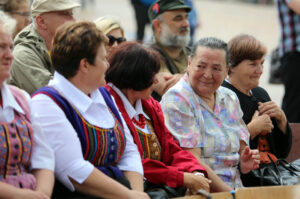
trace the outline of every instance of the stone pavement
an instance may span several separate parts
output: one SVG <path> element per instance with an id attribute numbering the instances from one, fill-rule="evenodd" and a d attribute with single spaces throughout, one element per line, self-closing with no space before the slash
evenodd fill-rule
<path id="1" fill-rule="evenodd" d="M 240 33 L 245 33 L 253 35 L 264 43 L 268 49 L 268 54 L 266 58 L 264 73 L 261 78 L 260 85 L 268 91 L 272 99 L 280 106 L 284 90 L 282 85 L 268 84 L 269 62 L 269 54 L 273 48 L 277 46 L 279 38 L 279 30 L 276 10 L 274 6 L 270 5 L 264 5 L 245 3 L 239 1 L 209 0 L 194 0 L 201 22 L 201 26 L 196 33 L 196 39 L 208 36 L 215 36 L 227 41 L 234 36 Z M 133 10 L 131 6 L 130 0 L 83 0 L 86 4 L 86 8 L 78 12 L 78 20 L 93 20 L 104 15 L 111 15 L 117 17 L 124 28 L 126 36 L 128 40 L 133 40 L 135 33 L 135 18 Z M 146 38 L 151 39 L 151 29 L 149 25 L 146 30 Z"/>

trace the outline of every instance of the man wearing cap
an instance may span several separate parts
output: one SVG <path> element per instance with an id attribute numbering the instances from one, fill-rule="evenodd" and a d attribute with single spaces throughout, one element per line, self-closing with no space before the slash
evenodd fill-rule
<path id="1" fill-rule="evenodd" d="M 160 97 L 172 86 L 181 78 L 186 69 L 188 62 L 188 56 L 189 50 L 186 46 L 188 45 L 190 37 L 189 30 L 188 13 L 192 9 L 184 3 L 184 0 L 158 0 L 149 7 L 148 13 L 153 29 L 155 42 L 149 46 L 153 49 L 159 52 L 161 60 L 161 68 L 160 72 L 157 76 L 158 82 L 154 87 L 154 91 L 153 96 L 155 99 L 160 100 Z"/>
<path id="2" fill-rule="evenodd" d="M 46 85 L 52 77 L 54 70 L 51 61 L 49 53 L 51 49 L 51 42 L 57 28 L 66 22 L 70 21 L 74 21 L 73 13 L 73 9 L 79 7 L 79 4 L 71 0 L 34 0 L 31 9 L 31 13 L 33 20 L 33 22 L 21 31 L 16 37 L 14 43 L 14 52 L 13 50 L 14 58 L 11 70 L 11 76 L 8 82 L 25 90 L 31 94 L 39 88 Z"/>

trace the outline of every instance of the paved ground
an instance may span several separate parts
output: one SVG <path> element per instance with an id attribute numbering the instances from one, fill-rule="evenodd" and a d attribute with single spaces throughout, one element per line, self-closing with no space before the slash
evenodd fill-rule
<path id="1" fill-rule="evenodd" d="M 275 6 L 269 6 L 245 3 L 238 2 L 233 0 L 194 0 L 195 4 L 200 16 L 202 27 L 196 32 L 196 39 L 207 36 L 215 36 L 227 41 L 238 33 L 247 33 L 256 37 L 265 43 L 269 52 L 278 45 L 279 31 Z M 93 20 L 104 15 L 109 15 L 116 16 L 124 28 L 126 36 L 128 40 L 133 40 L 135 33 L 135 22 L 134 13 L 129 0 L 94 0 L 94 4 L 91 0 L 84 0 L 86 3 L 86 8 L 78 12 L 78 19 Z M 283 93 L 283 86 L 270 84 L 268 82 L 269 64 L 269 56 L 267 56 L 264 72 L 260 83 L 269 93 L 272 99 L 280 105 Z M 151 30 L 149 26 L 147 29 L 147 39 L 151 38 Z"/>

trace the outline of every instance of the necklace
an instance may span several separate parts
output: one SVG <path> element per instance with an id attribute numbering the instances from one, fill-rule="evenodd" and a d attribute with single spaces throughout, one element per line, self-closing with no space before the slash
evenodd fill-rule
<path id="1" fill-rule="evenodd" d="M 135 119 L 135 117 L 132 118 L 133 123 L 135 124 L 142 129 L 145 127 L 146 121 L 145 123 L 145 118 L 143 114 L 139 114 L 138 117 L 139 115 L 139 121 Z"/>

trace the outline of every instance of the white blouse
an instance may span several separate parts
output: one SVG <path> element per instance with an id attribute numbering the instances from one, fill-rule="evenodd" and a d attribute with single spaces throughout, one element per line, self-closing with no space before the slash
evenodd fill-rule
<path id="1" fill-rule="evenodd" d="M 31 169 L 46 169 L 54 171 L 54 153 L 49 144 L 39 123 L 34 119 L 38 116 L 31 111 L 30 120 L 31 118 L 31 123 L 33 131 L 33 138 L 34 138 L 31 163 Z M 1 92 L 3 105 L 0 109 L 0 122 L 12 122 L 15 116 L 13 111 L 16 111 L 24 115 L 25 113 L 19 105 L 13 96 L 6 83 L 3 83 L 1 87 Z M 28 93 L 22 90 L 26 98 L 31 110 L 32 110 L 32 102 Z"/>
<path id="2" fill-rule="evenodd" d="M 38 114 L 38 118 L 36 118 L 41 124 L 52 148 L 55 150 L 55 173 L 59 180 L 72 191 L 75 190 L 69 179 L 69 177 L 79 183 L 83 183 L 93 171 L 94 167 L 89 161 L 84 160 L 81 147 L 80 141 L 75 130 L 63 111 L 51 98 L 44 94 L 38 94 L 33 97 L 33 110 Z M 81 91 L 70 82 L 57 72 L 54 72 L 54 78 L 49 83 L 49 85 L 59 91 L 80 113 L 87 121 L 93 125 L 105 128 L 111 128 L 115 125 L 115 121 L 108 109 L 103 97 L 98 89 L 92 92 L 89 97 Z M 117 166 L 121 171 L 134 171 L 143 175 L 143 169 L 140 156 L 136 146 L 133 141 L 131 134 L 120 112 L 126 138 L 126 144 L 125 149 L 120 161 Z"/>

